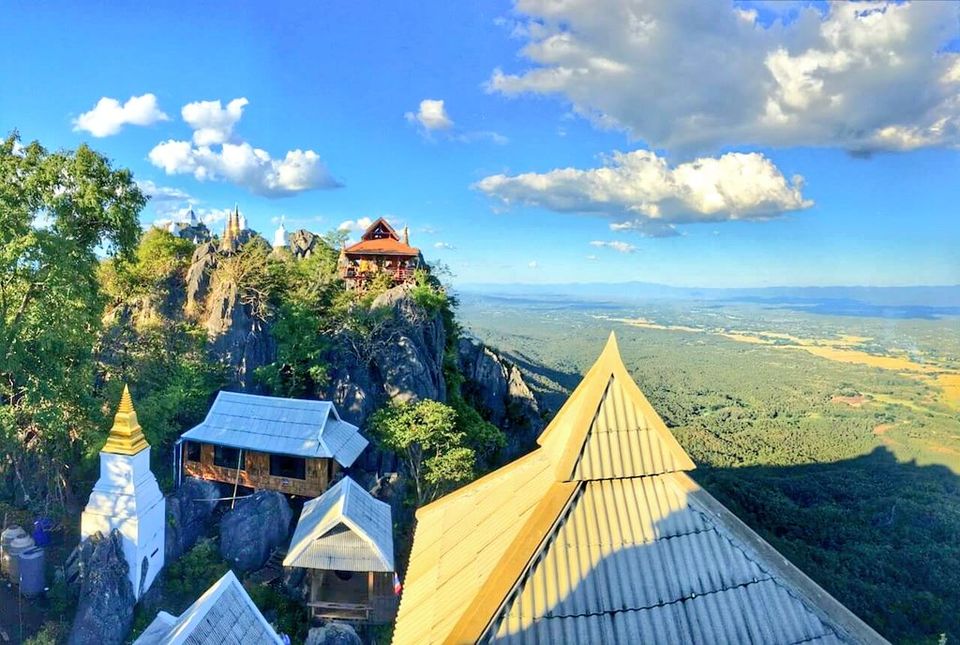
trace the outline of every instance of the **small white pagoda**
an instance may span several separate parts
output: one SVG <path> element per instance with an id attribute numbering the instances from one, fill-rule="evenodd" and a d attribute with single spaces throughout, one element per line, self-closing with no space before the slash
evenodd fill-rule
<path id="1" fill-rule="evenodd" d="M 114 527 L 122 534 L 124 554 L 129 566 L 129 575 L 137 600 L 148 589 L 164 565 L 165 527 L 165 502 L 155 477 L 150 469 L 150 448 L 139 425 L 129 391 L 125 386 L 110 434 L 100 454 L 100 475 L 81 518 L 81 541 L 99 532 L 106 536 Z"/>

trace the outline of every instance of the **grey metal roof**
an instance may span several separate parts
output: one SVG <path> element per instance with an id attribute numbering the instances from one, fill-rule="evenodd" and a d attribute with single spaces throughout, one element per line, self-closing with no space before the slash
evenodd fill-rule
<path id="1" fill-rule="evenodd" d="M 187 440 L 272 453 L 314 458 L 333 458 L 344 467 L 350 466 L 368 444 L 356 426 L 341 420 L 333 404 L 327 401 L 293 399 L 220 391 L 204 421 L 181 436 Z"/>
<path id="2" fill-rule="evenodd" d="M 586 481 L 557 529 L 498 617 L 493 641 L 512 643 L 574 642 L 743 643 L 797 643 L 823 638 L 827 643 L 848 641 L 755 553 L 712 516 L 696 505 L 673 475 Z"/>
<path id="3" fill-rule="evenodd" d="M 252 601 L 232 571 L 228 571 L 219 581 L 212 586 L 177 619 L 162 611 L 142 635 L 135 641 L 133 645 L 228 645 L 252 643 L 282 643 L 280 638 Z"/>
<path id="4" fill-rule="evenodd" d="M 368 492 L 347 476 L 319 497 L 304 504 L 288 553 L 283 562 L 284 566 L 329 570 L 394 572 L 394 558 L 391 509 L 389 505 L 372 497 Z"/>

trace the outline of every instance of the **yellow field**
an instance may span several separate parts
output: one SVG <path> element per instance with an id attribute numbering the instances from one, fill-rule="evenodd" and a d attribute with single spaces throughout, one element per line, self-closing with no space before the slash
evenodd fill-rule
<path id="1" fill-rule="evenodd" d="M 769 346 L 784 349 L 801 350 L 832 361 L 862 365 L 904 373 L 940 389 L 942 403 L 960 410 L 960 373 L 936 365 L 918 362 L 906 356 L 878 356 L 852 348 L 871 339 L 866 337 L 847 335 L 828 339 L 802 338 L 779 332 L 758 332 L 661 324 L 645 318 L 613 318 L 609 320 L 638 328 L 717 335 L 738 342 Z M 774 340 L 787 340 L 792 344 L 776 344 Z"/>
<path id="2" fill-rule="evenodd" d="M 936 384 L 943 392 L 942 398 L 951 408 L 960 409 L 960 374 L 956 373 L 943 373 L 936 376 Z"/>

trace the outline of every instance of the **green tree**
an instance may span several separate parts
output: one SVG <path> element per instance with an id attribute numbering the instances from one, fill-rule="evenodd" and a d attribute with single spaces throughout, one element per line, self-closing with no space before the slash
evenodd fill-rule
<path id="1" fill-rule="evenodd" d="M 65 501 L 69 488 L 70 465 L 80 462 L 103 420 L 92 396 L 93 372 L 92 350 L 104 303 L 97 278 L 98 252 L 129 258 L 140 234 L 138 213 L 147 202 L 128 170 L 112 168 L 108 160 L 84 145 L 73 152 L 49 152 L 36 142 L 22 147 L 15 133 L 0 143 L 0 372 L 0 478 L 26 500 L 42 506 Z"/>
<path id="2" fill-rule="evenodd" d="M 369 426 L 382 445 L 399 454 L 415 485 L 418 507 L 429 502 L 456 484 L 471 480 L 474 475 L 476 456 L 474 450 L 466 444 L 467 436 L 457 425 L 457 412 L 451 407 L 437 401 L 423 400 L 418 402 L 395 404 L 381 409 L 372 415 Z"/>

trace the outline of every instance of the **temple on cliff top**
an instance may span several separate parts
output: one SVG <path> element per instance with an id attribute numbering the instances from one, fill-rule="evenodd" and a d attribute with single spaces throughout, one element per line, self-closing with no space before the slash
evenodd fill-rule
<path id="1" fill-rule="evenodd" d="M 627 372 L 612 333 L 604 351 L 538 440 L 539 447 L 531 453 L 417 511 L 417 525 L 393 640 L 394 645 L 481 642 L 533 643 L 885 643 L 879 635 L 783 557 L 687 475 L 695 466 Z"/>
<path id="2" fill-rule="evenodd" d="M 377 275 L 386 274 L 395 285 L 412 280 L 416 269 L 425 266 L 420 250 L 409 245 L 409 230 L 405 226 L 401 236 L 384 218 L 379 218 L 370 225 L 363 234 L 360 241 L 341 250 L 338 266 L 340 274 L 349 289 L 363 290 Z"/>

